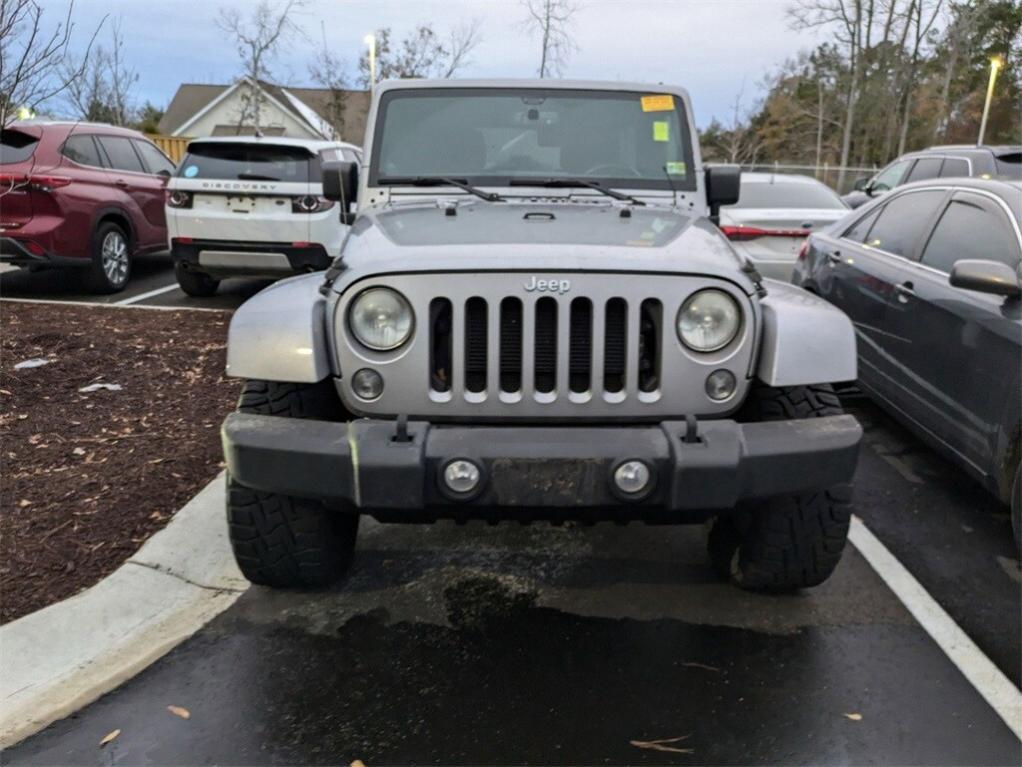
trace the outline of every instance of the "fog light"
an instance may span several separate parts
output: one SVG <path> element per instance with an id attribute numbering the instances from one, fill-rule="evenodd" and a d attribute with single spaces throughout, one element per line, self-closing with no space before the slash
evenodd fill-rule
<path id="1" fill-rule="evenodd" d="M 446 465 L 443 471 L 443 480 L 448 490 L 457 495 L 466 495 L 475 491 L 479 485 L 482 475 L 479 467 L 470 461 L 462 459 L 452 461 Z"/>
<path id="2" fill-rule="evenodd" d="M 649 468 L 644 462 L 637 460 L 630 460 L 622 463 L 616 468 L 613 474 L 613 479 L 618 490 L 627 495 L 632 496 L 640 494 L 648 488 L 652 474 Z"/>
<path id="3" fill-rule="evenodd" d="M 382 377 L 376 370 L 365 368 L 357 371 L 353 376 L 351 382 L 351 386 L 352 390 L 356 396 L 363 400 L 374 400 L 381 396 L 384 386 Z"/>
<path id="4" fill-rule="evenodd" d="M 736 377 L 729 371 L 722 368 L 711 373 L 706 380 L 705 389 L 708 396 L 715 401 L 723 401 L 728 399 L 734 394 L 736 387 Z"/>

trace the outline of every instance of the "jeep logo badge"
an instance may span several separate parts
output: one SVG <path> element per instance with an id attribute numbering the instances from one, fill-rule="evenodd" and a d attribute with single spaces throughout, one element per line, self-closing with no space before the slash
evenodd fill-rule
<path id="1" fill-rule="evenodd" d="M 534 274 L 524 285 L 524 289 L 528 292 L 544 292 L 557 293 L 562 295 L 568 292 L 571 287 L 570 281 L 565 279 L 537 279 Z"/>

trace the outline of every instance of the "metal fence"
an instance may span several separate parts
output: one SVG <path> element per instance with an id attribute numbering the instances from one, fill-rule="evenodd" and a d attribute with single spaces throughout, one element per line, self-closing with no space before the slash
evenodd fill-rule
<path id="1" fill-rule="evenodd" d="M 784 173 L 811 176 L 834 189 L 840 194 L 844 194 L 852 190 L 854 184 L 857 179 L 871 176 L 877 172 L 878 166 L 865 167 L 830 165 L 826 163 L 822 165 L 814 165 L 774 163 L 770 164 L 742 164 L 740 168 L 751 172 Z M 842 169 L 844 170 L 844 177 L 842 183 L 838 184 Z"/>

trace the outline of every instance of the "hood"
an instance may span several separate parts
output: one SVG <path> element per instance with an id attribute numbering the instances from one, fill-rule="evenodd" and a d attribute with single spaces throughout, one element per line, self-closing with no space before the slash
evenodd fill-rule
<path id="1" fill-rule="evenodd" d="M 506 202 L 445 202 L 433 200 L 392 204 L 362 212 L 353 225 L 342 253 L 345 270 L 333 284 L 338 292 L 356 280 L 371 274 L 440 271 L 587 271 L 656 272 L 676 274 L 702 274 L 730 280 L 751 294 L 755 286 L 741 270 L 741 261 L 719 230 L 703 217 L 662 205 L 635 206 L 608 201 L 585 202 L 550 199 L 510 200 Z"/>

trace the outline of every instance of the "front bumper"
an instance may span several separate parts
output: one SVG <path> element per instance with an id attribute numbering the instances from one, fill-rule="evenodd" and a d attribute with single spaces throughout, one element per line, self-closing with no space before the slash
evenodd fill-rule
<path id="1" fill-rule="evenodd" d="M 327 269 L 332 260 L 323 245 L 314 243 L 296 245 L 291 243 L 209 240 L 193 240 L 181 243 L 176 237 L 171 244 L 172 259 L 187 271 L 196 271 L 215 277 L 244 276 L 257 276 L 278 277 L 283 274 L 302 273 Z"/>
<path id="2" fill-rule="evenodd" d="M 541 509 L 557 510 L 557 514 L 585 518 L 655 517 L 730 509 L 743 500 L 816 490 L 851 481 L 863 431 L 853 416 L 845 415 L 803 420 L 742 424 L 727 419 L 690 424 L 680 420 L 633 427 L 460 426 L 410 422 L 405 436 L 395 421 L 365 419 L 341 423 L 233 413 L 224 421 L 222 436 L 228 470 L 237 482 L 255 490 L 350 503 L 367 513 L 392 521 L 421 521 L 442 517 L 526 518 Z M 470 459 L 482 468 L 483 482 L 476 496 L 455 499 L 445 492 L 438 477 L 452 459 Z M 618 494 L 611 477 L 620 461 L 642 459 L 653 471 L 653 488 L 642 498 L 632 499 Z"/>

